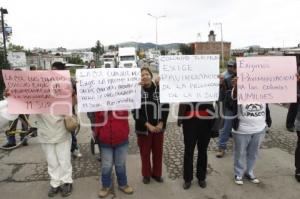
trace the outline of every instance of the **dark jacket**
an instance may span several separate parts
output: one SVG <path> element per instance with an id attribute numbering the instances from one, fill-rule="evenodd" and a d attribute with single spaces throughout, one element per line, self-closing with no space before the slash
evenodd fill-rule
<path id="1" fill-rule="evenodd" d="M 181 126 L 182 122 L 186 119 L 191 119 L 188 117 L 186 117 L 186 115 L 188 112 L 197 111 L 205 111 L 209 113 L 209 115 L 210 115 L 213 116 L 215 111 L 213 105 L 213 103 L 207 102 L 192 102 L 188 103 L 180 103 L 178 113 L 178 120 L 177 122 L 178 126 Z M 209 117 L 211 116 L 207 116 Z M 213 120 L 213 117 L 212 118 Z"/>
<path id="2" fill-rule="evenodd" d="M 142 86 L 141 101 L 141 107 L 140 109 L 136 109 L 132 111 L 133 117 L 135 121 L 135 127 L 136 133 L 147 134 L 148 131 L 146 125 L 145 127 L 146 122 L 148 122 L 152 125 L 156 126 L 159 122 L 163 121 L 163 129 L 165 129 L 169 112 L 169 104 L 161 104 L 159 100 L 159 87 L 152 83 L 150 87 L 148 88 L 143 88 Z"/>
<path id="3" fill-rule="evenodd" d="M 107 146 L 112 147 L 120 145 L 127 142 L 128 143 L 129 128 L 128 119 L 128 111 L 110 111 L 106 112 L 102 111 L 100 112 L 96 112 L 95 114 L 95 118 L 97 126 L 94 129 L 95 136 L 98 140 L 102 146 Z"/>

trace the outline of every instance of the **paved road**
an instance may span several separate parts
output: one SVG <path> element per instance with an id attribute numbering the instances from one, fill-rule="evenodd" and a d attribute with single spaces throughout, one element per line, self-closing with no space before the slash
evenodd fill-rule
<path id="1" fill-rule="evenodd" d="M 263 143 L 256 169 L 256 174 L 263 182 L 259 185 L 255 185 L 247 183 L 240 187 L 234 184 L 232 178 L 233 165 L 232 154 L 232 142 L 230 141 L 227 155 L 222 159 L 215 158 L 215 154 L 217 139 L 212 139 L 209 148 L 208 182 L 208 186 L 206 190 L 201 189 L 195 184 L 189 191 L 181 189 L 182 179 L 183 143 L 183 138 L 181 129 L 176 126 L 176 117 L 171 115 L 167 128 L 164 145 L 164 168 L 165 184 L 152 183 L 148 185 L 141 184 L 140 168 L 140 160 L 138 148 L 136 144 L 136 137 L 133 132 L 133 123 L 130 119 L 131 129 L 130 144 L 128 160 L 128 178 L 130 183 L 136 190 L 132 196 L 126 196 L 118 191 L 116 183 L 114 183 L 113 195 L 109 198 L 115 197 L 120 198 L 191 198 L 219 199 L 252 198 L 286 198 L 295 199 L 300 197 L 300 184 L 293 179 L 294 167 L 293 157 L 296 141 L 296 134 L 285 131 L 284 125 L 287 109 L 281 106 L 276 105 L 272 105 L 271 110 L 273 121 L 273 125 L 269 133 L 266 137 Z M 10 152 L 0 150 L 0 198 L 12 199 L 25 198 L 37 199 L 46 198 L 47 191 L 49 183 L 49 178 L 47 172 L 46 161 L 36 138 L 32 138 L 28 147 L 23 147 Z M 97 192 L 99 189 L 99 163 L 96 159 L 90 152 L 90 147 L 89 142 L 91 133 L 87 125 L 82 127 L 78 138 L 83 156 L 81 159 L 73 159 L 74 192 L 70 198 L 97 198 Z M 173 105 L 172 110 L 175 114 L 177 110 L 177 106 Z M 83 113 L 83 121 L 89 122 Z"/>

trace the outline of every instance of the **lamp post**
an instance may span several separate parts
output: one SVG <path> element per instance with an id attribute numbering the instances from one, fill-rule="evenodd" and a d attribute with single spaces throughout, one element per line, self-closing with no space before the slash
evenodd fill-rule
<path id="1" fill-rule="evenodd" d="M 150 13 L 147 13 L 147 14 L 155 19 L 156 23 L 156 52 L 158 49 L 158 19 L 167 17 L 165 15 L 159 16 L 155 16 Z"/>
<path id="2" fill-rule="evenodd" d="M 6 45 L 6 36 L 5 27 L 4 18 L 4 14 L 8 14 L 8 13 L 7 9 L 5 9 L 1 7 L 0 9 L 1 13 L 1 23 L 3 36 L 3 40 L 4 56 L 4 62 L 6 66 L 7 62 L 7 58 Z"/>
<path id="3" fill-rule="evenodd" d="M 218 23 L 214 23 L 214 25 L 220 25 L 221 33 L 221 53 L 222 55 L 221 54 L 222 58 L 222 68 L 224 64 L 224 54 L 223 39 L 222 24 L 221 22 L 216 22 Z"/>

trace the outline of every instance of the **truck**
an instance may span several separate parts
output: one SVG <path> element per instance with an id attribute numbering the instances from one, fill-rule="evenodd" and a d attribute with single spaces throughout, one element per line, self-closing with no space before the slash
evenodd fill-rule
<path id="1" fill-rule="evenodd" d="M 109 53 L 105 53 L 103 56 L 103 57 L 104 65 L 103 63 L 104 68 L 115 68 L 117 64 L 116 63 L 116 55 L 112 52 L 107 52 Z"/>
<path id="2" fill-rule="evenodd" d="M 133 47 L 120 47 L 118 51 L 118 67 L 121 68 L 136 68 L 137 66 L 137 61 L 138 59 L 136 53 L 136 49 Z"/>

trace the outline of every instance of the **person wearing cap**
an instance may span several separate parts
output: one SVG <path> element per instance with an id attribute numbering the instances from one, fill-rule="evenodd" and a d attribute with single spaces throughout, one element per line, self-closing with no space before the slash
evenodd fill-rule
<path id="1" fill-rule="evenodd" d="M 232 89 L 232 78 L 236 76 L 236 63 L 234 60 L 230 60 L 227 64 L 227 70 L 224 74 L 224 88 L 220 96 L 221 96 L 221 100 L 224 108 L 224 117 L 225 115 L 224 121 L 224 125 L 220 133 L 219 137 L 218 150 L 216 156 L 216 157 L 221 158 L 225 155 L 225 151 L 227 148 L 227 143 L 229 139 L 232 129 L 232 118 L 233 114 L 231 104 L 230 106 L 229 100 L 227 100 L 231 93 Z"/>

